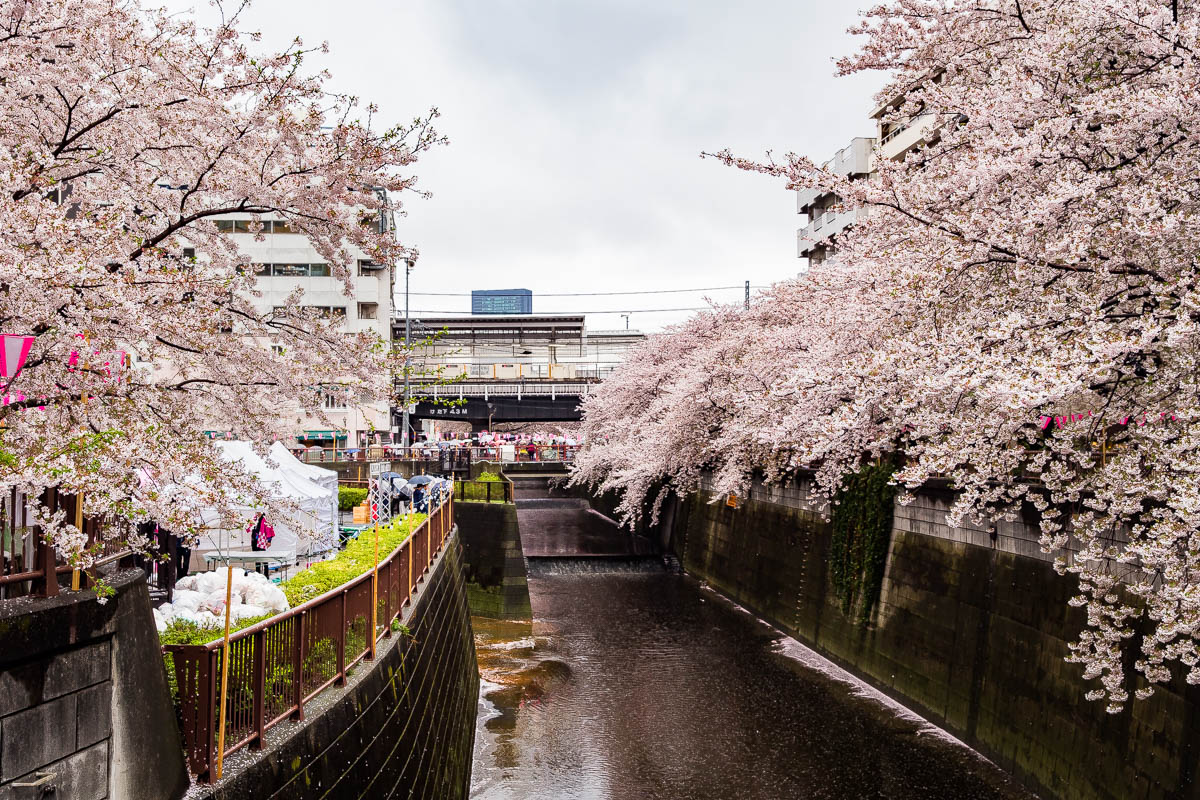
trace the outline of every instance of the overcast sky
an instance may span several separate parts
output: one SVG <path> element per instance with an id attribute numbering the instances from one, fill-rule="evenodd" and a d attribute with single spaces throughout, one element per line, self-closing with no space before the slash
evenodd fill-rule
<path id="1" fill-rule="evenodd" d="M 824 160 L 855 136 L 873 134 L 868 116 L 881 75 L 835 78 L 833 60 L 856 46 L 845 30 L 856 18 L 856 3 L 779 0 L 735 4 L 721 1 L 555 0 L 257 0 L 246 20 L 264 34 L 264 45 L 281 46 L 298 34 L 308 45 L 328 41 L 331 51 L 318 62 L 333 73 L 333 87 L 379 105 L 384 121 L 404 121 L 435 105 L 451 144 L 418 163 L 420 182 L 434 197 L 410 202 L 399 236 L 422 251 L 412 282 L 414 312 L 469 311 L 469 297 L 429 297 L 416 292 L 468 292 L 473 288 L 530 288 L 536 313 L 682 308 L 703 305 L 700 293 L 553 299 L 540 294 L 769 284 L 798 273 L 794 233 L 800 224 L 793 195 L 771 178 L 733 170 L 698 154 L 727 147 L 745 156 L 793 151 Z M 634 313 L 632 327 L 653 331 L 687 313 Z M 624 327 L 623 318 L 589 314 L 589 328 Z M 172 0 L 170 7 L 212 13 L 196 0 Z M 710 293 L 715 300 L 740 300 L 741 289 Z"/>

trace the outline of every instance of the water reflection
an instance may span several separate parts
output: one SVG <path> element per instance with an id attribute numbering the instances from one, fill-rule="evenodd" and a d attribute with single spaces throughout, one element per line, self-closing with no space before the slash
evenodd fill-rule
<path id="1" fill-rule="evenodd" d="M 533 626 L 474 619 L 484 687 L 474 763 L 472 797 L 486 800 L 655 799 L 908 798 L 1029 798 L 1006 775 L 973 752 L 938 735 L 919 719 L 905 716 L 789 655 L 795 645 L 686 577 L 661 574 L 531 575 L 530 588 L 535 620 Z"/>

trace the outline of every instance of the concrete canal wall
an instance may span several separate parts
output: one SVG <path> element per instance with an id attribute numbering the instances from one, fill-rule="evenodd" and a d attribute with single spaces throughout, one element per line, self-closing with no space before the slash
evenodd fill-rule
<path id="1" fill-rule="evenodd" d="M 430 570 L 412 608 L 402 618 L 412 635 L 397 633 L 385 642 L 375 661 L 360 665 L 344 689 L 331 690 L 305 707 L 306 721 L 298 726 L 281 726 L 268 733 L 269 747 L 259 753 L 236 753 L 226 765 L 227 778 L 196 796 L 234 800 L 251 798 L 299 800 L 360 797 L 464 799 L 468 796 L 479 682 L 462 562 L 461 539 L 455 532 Z"/>
<path id="2" fill-rule="evenodd" d="M 687 571 L 959 736 L 1046 797 L 1097 800 L 1200 798 L 1195 781 L 1200 747 L 1200 689 L 1178 682 L 1116 715 L 1105 714 L 1103 704 L 1086 701 L 1080 667 L 1063 661 L 1083 622 L 1082 611 L 1068 607 L 1077 579 L 1055 574 L 1048 556 L 1038 552 L 1036 529 L 1021 522 L 1000 526 L 994 536 L 981 529 L 950 529 L 944 521 L 950 494 L 926 491 L 908 506 L 897 505 L 879 605 L 866 626 L 844 613 L 832 587 L 829 567 L 832 530 L 805 485 L 756 489 L 734 509 L 702 490 L 681 503 L 675 517 L 674 544 Z"/>
<path id="3" fill-rule="evenodd" d="M 465 580 L 472 614 L 493 619 L 531 619 L 531 611 L 525 563 L 522 548 L 520 528 L 515 505 L 510 503 L 492 503 L 460 501 L 455 503 L 455 516 L 462 542 Z"/>
<path id="4" fill-rule="evenodd" d="M 101 605 L 91 591 L 64 593 L 49 599 L 15 599 L 0 604 L 0 768 L 0 800 L 52 797 L 58 800 L 93 800 L 112 799 L 165 800 L 181 796 L 188 785 L 180 739 L 158 644 L 144 572 L 132 569 L 107 578 L 115 594 Z"/>

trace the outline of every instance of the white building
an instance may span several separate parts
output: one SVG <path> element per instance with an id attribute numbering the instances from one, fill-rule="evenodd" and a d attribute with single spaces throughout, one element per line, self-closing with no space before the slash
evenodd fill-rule
<path id="1" fill-rule="evenodd" d="M 918 112 L 908 117 L 893 120 L 894 113 L 905 101 L 907 93 L 901 93 L 887 103 L 874 110 L 870 116 L 876 123 L 877 137 L 857 137 L 822 166 L 836 174 L 846 176 L 852 180 L 870 179 L 875 171 L 876 159 L 899 160 L 915 149 L 933 140 L 936 133 L 934 116 L 927 112 Z M 836 193 L 808 189 L 797 191 L 797 212 L 806 218 L 807 224 L 797 231 L 797 257 L 809 259 L 809 265 L 821 263 L 835 249 L 837 236 L 850 227 L 865 213 L 866 209 L 842 206 L 842 200 Z M 940 74 L 931 78 L 935 82 L 940 80 Z"/>
<path id="2" fill-rule="evenodd" d="M 435 334 L 436 340 L 427 352 L 415 354 L 418 371 L 432 376 L 440 369 L 445 379 L 461 375 L 468 381 L 545 380 L 598 381 L 608 376 L 623 360 L 628 349 L 644 340 L 646 335 L 636 330 L 587 330 L 583 315 L 479 315 L 412 319 L 411 334 L 414 341 Z M 404 320 L 401 315 L 394 322 L 393 336 L 398 340 L 404 336 Z"/>
<path id="3" fill-rule="evenodd" d="M 834 238 L 852 224 L 860 213 L 860 209 L 841 206 L 842 200 L 834 193 L 811 189 L 797 190 L 797 213 L 807 217 L 807 224 L 797 231 L 798 257 L 809 259 L 809 264 L 817 264 L 824 260 L 832 248 Z M 865 137 L 857 137 L 822 166 L 838 175 L 846 176 L 852 180 L 868 177 L 873 170 L 873 151 L 876 139 Z"/>
<path id="4" fill-rule="evenodd" d="M 257 241 L 249 231 L 250 215 L 226 215 L 217 220 L 218 228 L 240 239 L 237 246 L 254 263 L 258 277 L 256 287 L 262 295 L 253 299 L 256 309 L 264 313 L 283 306 L 298 287 L 303 290 L 303 307 L 321 309 L 343 321 L 345 331 L 351 333 L 371 331 L 390 342 L 393 307 L 394 267 L 372 263 L 359 252 L 353 272 L 353 297 L 346 296 L 342 281 L 331 276 L 331 270 L 304 236 L 293 232 L 284 222 L 264 220 L 264 241 Z M 324 408 L 333 428 L 298 411 L 289 415 L 284 427 L 293 429 L 296 442 L 313 445 L 358 447 L 375 438 L 390 439 L 390 402 L 386 395 L 365 406 L 350 406 L 341 392 L 332 390 L 324 394 Z"/>

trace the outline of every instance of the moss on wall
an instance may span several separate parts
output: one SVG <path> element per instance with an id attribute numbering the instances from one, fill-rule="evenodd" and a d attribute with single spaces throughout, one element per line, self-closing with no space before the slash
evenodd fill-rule
<path id="1" fill-rule="evenodd" d="M 942 515 L 921 522 L 927 533 L 892 529 L 873 624 L 865 627 L 843 612 L 844 600 L 833 579 L 834 526 L 812 511 L 753 500 L 734 510 L 701 492 L 688 499 L 675 532 L 687 571 L 968 742 L 1045 797 L 1066 800 L 1174 800 L 1200 797 L 1194 777 L 1200 764 L 1200 688 L 1178 680 L 1118 715 L 1105 714 L 1102 704 L 1085 701 L 1081 668 L 1064 660 L 1083 622 L 1082 611 L 1067 605 L 1075 590 L 1074 578 L 1060 575 L 1044 560 L 951 540 Z"/>
<path id="2" fill-rule="evenodd" d="M 858 472 L 846 477 L 836 496 L 832 511 L 832 538 L 830 556 L 830 566 L 833 588 L 840 600 L 843 613 L 857 620 L 859 624 L 867 624 L 880 596 L 893 524 L 893 505 L 896 487 L 889 482 L 895 467 L 890 460 L 877 464 L 865 466 Z"/>

